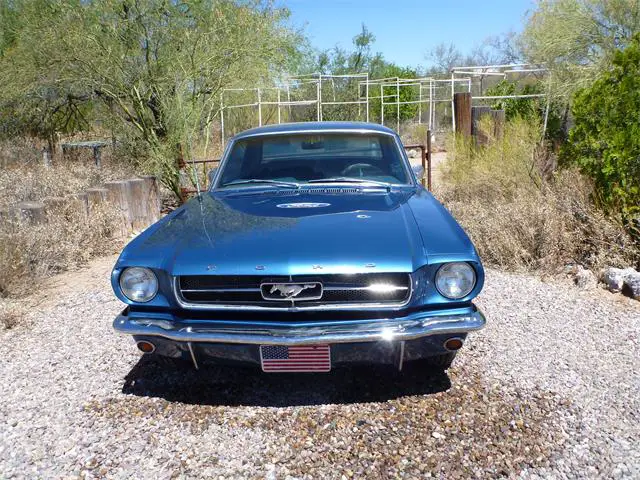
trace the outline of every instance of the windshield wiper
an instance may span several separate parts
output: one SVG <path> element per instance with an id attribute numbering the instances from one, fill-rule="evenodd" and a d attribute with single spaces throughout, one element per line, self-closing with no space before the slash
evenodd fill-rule
<path id="1" fill-rule="evenodd" d="M 361 178 L 347 177 L 329 177 L 331 178 L 317 179 L 310 180 L 306 183 L 356 183 L 367 184 L 386 187 L 389 188 L 391 187 L 391 183 Z"/>
<path id="2" fill-rule="evenodd" d="M 267 179 L 243 179 L 229 182 L 222 185 L 224 187 L 239 185 L 248 184 L 257 184 L 261 183 L 275 186 L 291 188 L 295 188 L 296 189 L 300 187 L 299 183 L 283 181 Z"/>

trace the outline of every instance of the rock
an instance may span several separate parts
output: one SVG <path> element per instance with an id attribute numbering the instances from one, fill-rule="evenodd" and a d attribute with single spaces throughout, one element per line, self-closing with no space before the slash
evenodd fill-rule
<path id="1" fill-rule="evenodd" d="M 633 271 L 625 276 L 624 280 L 624 284 L 622 290 L 624 294 L 629 296 L 637 300 L 640 300 L 640 272 Z"/>
<path id="2" fill-rule="evenodd" d="M 579 288 L 584 290 L 591 289 L 595 288 L 597 284 L 597 280 L 593 272 L 580 266 L 577 266 L 576 271 L 574 278 L 575 283 Z"/>
<path id="3" fill-rule="evenodd" d="M 612 268 L 606 268 L 602 275 L 602 280 L 611 292 L 620 292 L 625 284 L 625 278 L 634 273 L 638 273 L 632 268 L 622 269 Z"/>

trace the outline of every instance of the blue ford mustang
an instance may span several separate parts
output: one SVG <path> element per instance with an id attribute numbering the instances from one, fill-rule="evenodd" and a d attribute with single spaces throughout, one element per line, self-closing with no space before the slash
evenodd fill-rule
<path id="1" fill-rule="evenodd" d="M 375 124 L 318 122 L 268 126 L 245 131 L 230 140 L 217 171 L 211 173 L 211 187 L 150 227 L 126 246 L 112 272 L 112 286 L 118 298 L 128 305 L 114 321 L 115 330 L 132 336 L 143 353 L 190 360 L 197 369 L 205 360 L 229 364 L 253 364 L 267 372 L 322 372 L 340 364 L 387 363 L 402 369 L 405 363 L 418 360 L 429 366 L 448 368 L 469 332 L 483 328 L 486 319 L 471 301 L 483 289 L 484 271 L 477 252 L 465 233 L 444 207 L 418 183 L 396 132 Z"/>

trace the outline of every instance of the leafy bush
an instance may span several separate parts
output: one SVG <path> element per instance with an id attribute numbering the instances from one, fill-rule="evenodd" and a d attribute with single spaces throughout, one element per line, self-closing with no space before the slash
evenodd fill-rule
<path id="1" fill-rule="evenodd" d="M 592 85 L 577 92 L 575 96 L 572 108 L 575 124 L 569 135 L 569 141 L 562 151 L 561 159 L 568 164 L 576 164 L 594 180 L 598 192 L 597 201 L 609 211 L 620 211 L 627 220 L 640 213 L 640 34 L 637 34 L 629 46 L 613 55 L 613 69 L 602 73 Z"/>
<path id="2" fill-rule="evenodd" d="M 543 96 L 538 98 L 523 98 L 499 99 L 493 102 L 492 108 L 505 110 L 506 119 L 510 120 L 521 117 L 532 122 L 540 121 L 544 118 L 546 106 L 546 100 Z M 528 83 L 519 88 L 518 83 L 503 80 L 494 86 L 487 89 L 485 95 L 492 96 L 527 95 L 546 93 L 542 82 Z M 555 140 L 563 138 L 563 125 L 561 111 L 561 106 L 556 102 L 552 102 L 550 106 L 547 122 L 547 126 L 545 134 L 546 138 L 550 140 Z"/>
<path id="3" fill-rule="evenodd" d="M 591 181 L 572 169 L 549 174 L 554 162 L 547 151 L 539 147 L 540 127 L 536 124 L 519 118 L 505 124 L 504 140 L 491 139 L 488 146 L 478 149 L 459 139 L 451 141 L 447 161 L 442 168 L 442 187 L 436 193 L 469 233 L 486 263 L 512 270 L 524 269 L 546 271 L 553 271 L 567 263 L 577 263 L 596 269 L 606 265 L 627 266 L 640 260 L 640 251 L 620 224 L 594 207 L 591 199 L 593 191 Z M 489 135 L 494 129 L 488 120 L 481 122 L 481 128 Z"/>
<path id="4" fill-rule="evenodd" d="M 634 33 L 640 31 L 640 19 L 637 0 L 545 0 L 537 2 L 527 17 L 525 27 L 519 40 L 524 55 L 529 62 L 546 65 L 549 70 L 548 81 L 557 95 L 566 96 L 579 88 L 590 86 L 599 73 L 609 69 L 614 52 L 631 41 Z"/>

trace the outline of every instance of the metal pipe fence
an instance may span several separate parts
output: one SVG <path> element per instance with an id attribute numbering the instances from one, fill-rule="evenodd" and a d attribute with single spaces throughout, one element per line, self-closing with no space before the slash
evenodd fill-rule
<path id="1" fill-rule="evenodd" d="M 478 101 L 508 99 L 545 98 L 545 111 L 548 111 L 550 103 L 548 92 L 545 94 L 520 94 L 496 96 L 484 95 L 483 81 L 485 77 L 500 77 L 505 81 L 509 76 L 522 75 L 526 76 L 537 73 L 544 74 L 548 70 L 543 66 L 524 63 L 514 63 L 510 64 L 487 65 L 475 66 L 462 66 L 451 68 L 451 79 L 452 83 L 456 79 L 456 75 L 464 75 L 468 78 L 472 78 L 477 79 L 476 84 L 479 84 L 479 94 L 471 96 L 472 104 L 474 100 Z M 548 115 L 545 115 L 543 130 L 546 131 L 546 126 Z M 452 116 L 452 128 L 455 132 L 455 116 Z M 453 107 L 453 91 L 452 93 L 452 109 Z M 471 93 L 471 83 L 468 91 Z"/>
<path id="2" fill-rule="evenodd" d="M 223 146 L 227 137 L 247 128 L 266 124 L 303 121 L 354 120 L 384 124 L 391 123 L 400 132 L 401 123 L 406 121 L 425 125 L 431 132 L 442 131 L 450 121 L 451 128 L 455 130 L 455 117 L 453 113 L 453 99 L 456 92 L 467 92 L 472 94 L 472 101 L 483 102 L 489 100 L 528 98 L 546 98 L 548 107 L 548 94 L 533 94 L 496 96 L 484 95 L 488 83 L 518 75 L 544 74 L 546 70 L 543 66 L 520 63 L 502 65 L 463 66 L 452 68 L 450 78 L 435 78 L 431 77 L 411 78 L 392 77 L 379 79 L 370 79 L 368 73 L 330 75 L 317 73 L 293 76 L 281 81 L 274 86 L 253 88 L 229 88 L 222 91 L 220 97 L 221 138 Z"/>

